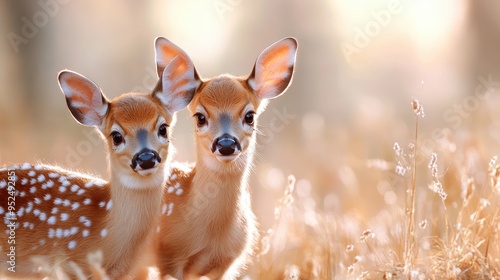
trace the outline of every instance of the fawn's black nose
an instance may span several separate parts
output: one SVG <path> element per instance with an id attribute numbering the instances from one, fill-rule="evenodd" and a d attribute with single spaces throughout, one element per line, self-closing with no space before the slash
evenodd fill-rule
<path id="1" fill-rule="evenodd" d="M 215 139 L 212 146 L 212 152 L 214 152 L 219 151 L 221 155 L 227 156 L 232 155 L 237 149 L 241 150 L 241 146 L 238 140 L 234 137 L 228 134 L 225 134 Z"/>
<path id="2" fill-rule="evenodd" d="M 131 166 L 134 170 L 138 166 L 139 166 L 144 170 L 152 168 L 156 165 L 157 161 L 159 163 L 161 162 L 161 158 L 157 152 L 146 148 L 142 150 L 139 153 L 135 154 L 132 160 Z"/>

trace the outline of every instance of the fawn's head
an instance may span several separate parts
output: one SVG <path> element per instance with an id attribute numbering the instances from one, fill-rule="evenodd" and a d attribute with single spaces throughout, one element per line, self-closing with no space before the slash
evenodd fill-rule
<path id="1" fill-rule="evenodd" d="M 97 85 L 89 79 L 77 73 L 66 70 L 60 72 L 58 78 L 60 87 L 66 98 L 68 107 L 74 118 L 81 124 L 87 126 L 95 126 L 101 133 L 108 145 L 112 172 L 120 172 L 118 178 L 132 188 L 140 187 L 140 179 L 156 177 L 151 175 L 156 174 L 163 176 L 163 167 L 168 157 L 170 125 L 173 121 L 174 113 L 186 107 L 191 100 L 195 90 L 199 83 L 195 77 L 195 72 L 193 64 L 185 52 L 178 48 L 171 48 L 170 57 L 164 57 L 165 61 L 164 65 L 160 70 L 161 78 L 152 93 L 126 93 L 112 100 L 108 100 Z M 155 46 L 161 45 L 158 39 Z"/>
<path id="2" fill-rule="evenodd" d="M 195 120 L 197 145 L 199 154 L 204 155 L 204 160 L 210 162 L 231 162 L 238 158 L 254 142 L 255 128 L 258 114 L 263 111 L 268 100 L 279 96 L 284 93 L 291 81 L 295 64 L 297 45 L 297 41 L 292 38 L 285 38 L 265 49 L 259 56 L 250 75 L 244 78 L 227 75 L 222 75 L 208 80 L 202 81 L 195 75 L 200 84 L 188 108 Z"/>
<path id="3" fill-rule="evenodd" d="M 211 164 L 226 163 L 234 161 L 250 147 L 255 141 L 255 130 L 258 114 L 264 110 L 268 100 L 279 96 L 285 92 L 291 81 L 296 58 L 297 42 L 292 38 L 285 38 L 265 49 L 259 56 L 250 75 L 244 78 L 227 75 L 222 75 L 202 82 L 188 107 L 189 111 L 193 115 L 195 123 L 198 154 L 204 157 L 204 161 Z"/>

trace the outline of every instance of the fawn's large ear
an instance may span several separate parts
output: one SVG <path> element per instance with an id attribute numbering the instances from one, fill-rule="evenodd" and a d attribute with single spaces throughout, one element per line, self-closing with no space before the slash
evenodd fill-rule
<path id="1" fill-rule="evenodd" d="M 267 99 L 274 98 L 284 93 L 289 85 L 292 78 L 296 58 L 297 42 L 294 38 L 285 38 L 273 44 L 262 52 L 257 59 L 252 72 L 247 80 L 248 84 L 258 97 L 262 99 Z"/>
<path id="2" fill-rule="evenodd" d="M 157 70 L 160 77 L 159 82 L 155 88 L 153 93 L 171 113 L 184 109 L 190 102 L 196 90 L 200 86 L 201 81 L 191 60 L 185 52 L 166 39 L 158 36 L 155 43 Z"/>
<path id="3" fill-rule="evenodd" d="M 74 118 L 83 125 L 101 127 L 107 113 L 109 101 L 106 98 L 99 87 L 91 80 L 75 72 L 67 70 L 63 70 L 58 75 L 58 79 L 59 85 L 66 98 L 67 105 Z"/>
<path id="4" fill-rule="evenodd" d="M 157 37 L 155 41 L 155 58 L 157 69 L 157 74 L 160 79 L 165 68 L 175 57 L 180 56 L 187 60 L 191 61 L 187 53 L 179 47 L 167 39 L 163 37 Z"/>

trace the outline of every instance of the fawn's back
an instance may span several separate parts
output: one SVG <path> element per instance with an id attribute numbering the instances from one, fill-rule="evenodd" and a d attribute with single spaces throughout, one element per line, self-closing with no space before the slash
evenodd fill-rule
<path id="1" fill-rule="evenodd" d="M 36 268 L 33 264 L 40 266 L 62 263 L 68 255 L 86 251 L 93 252 L 98 250 L 99 242 L 95 242 L 95 235 L 105 239 L 109 231 L 105 226 L 106 213 L 113 207 L 108 183 L 102 180 L 74 172 L 67 171 L 57 167 L 42 165 L 31 165 L 27 163 L 0 169 L 0 190 L 3 194 L 0 198 L 0 213 L 3 217 L 6 228 L 2 233 L 1 245 L 8 254 L 2 254 L 1 260 L 6 255 L 7 259 L 2 261 L 2 270 L 6 272 L 9 267 L 20 275 L 28 275 Z M 87 256 L 78 256 L 78 258 L 86 260 Z M 86 250 L 80 250 L 83 246 Z"/>

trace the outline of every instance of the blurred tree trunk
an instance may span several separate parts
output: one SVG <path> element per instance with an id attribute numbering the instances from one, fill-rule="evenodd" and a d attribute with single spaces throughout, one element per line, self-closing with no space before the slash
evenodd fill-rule
<path id="1" fill-rule="evenodd" d="M 469 3 L 469 25 L 471 35 L 469 39 L 475 41 L 475 46 L 474 51 L 471 55 L 471 70 L 478 75 L 486 76 L 491 74 L 496 81 L 500 80 L 500 17 L 498 13 L 500 12 L 500 2 L 496 1 L 492 1 L 478 0 L 480 1 L 471 0 Z"/>
<path id="2" fill-rule="evenodd" d="M 29 81 L 34 81 L 39 70 L 38 68 L 40 64 L 36 62 L 40 51 L 37 46 L 33 41 L 36 40 L 36 35 L 32 38 L 27 38 L 22 34 L 23 27 L 26 23 L 26 20 L 32 22 L 32 16 L 40 8 L 35 1 L 5 1 L 2 10 L 6 11 L 5 15 L 2 19 L 7 27 L 6 31 L 8 44 L 6 52 L 10 57 L 8 66 L 8 70 L 5 74 L 7 78 L 6 80 L 8 89 L 7 93 L 11 99 L 16 101 L 9 101 L 23 107 L 12 108 L 12 106 L 7 106 L 12 110 L 24 108 L 23 115 L 29 118 L 30 115 L 36 115 L 37 90 L 34 83 Z M 28 42 L 16 44 L 14 40 L 14 36 L 19 39 L 20 37 L 24 38 Z M 36 122 L 36 118 L 32 120 Z"/>

